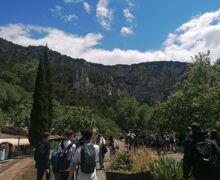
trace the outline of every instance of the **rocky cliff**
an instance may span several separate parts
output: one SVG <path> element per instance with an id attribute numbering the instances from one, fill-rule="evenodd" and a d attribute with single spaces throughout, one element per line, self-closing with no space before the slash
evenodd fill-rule
<path id="1" fill-rule="evenodd" d="M 74 105 L 78 104 L 83 105 L 91 105 L 91 106 L 104 103 L 106 105 L 124 96 L 135 96 L 139 101 L 146 102 L 152 105 L 159 101 L 163 101 L 175 88 L 178 81 L 180 81 L 185 77 L 186 71 L 188 65 L 186 63 L 169 61 L 153 62 L 148 62 L 139 64 L 106 66 L 99 64 L 89 63 L 82 59 L 74 59 L 51 50 L 49 54 L 52 62 L 54 88 L 54 92 L 57 98 L 63 102 L 69 104 Z M 0 70 L 3 70 L 17 63 L 24 63 L 28 61 L 36 61 L 43 57 L 43 53 L 44 47 L 41 46 L 37 47 L 31 46 L 27 47 L 23 47 L 4 40 L 0 38 Z"/>

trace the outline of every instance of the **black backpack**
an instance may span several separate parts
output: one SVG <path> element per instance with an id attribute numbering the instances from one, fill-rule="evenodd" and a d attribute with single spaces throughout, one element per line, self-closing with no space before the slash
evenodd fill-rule
<path id="1" fill-rule="evenodd" d="M 201 171 L 202 172 L 219 173 L 220 171 L 220 151 L 216 144 L 212 142 L 213 141 L 207 139 L 207 140 L 200 142 L 197 143 L 195 147 L 196 156 L 196 160 L 197 166 Z"/>
<path id="2" fill-rule="evenodd" d="M 62 151 L 60 152 L 59 153 L 57 159 L 56 166 L 55 164 L 54 170 L 58 172 L 64 171 L 68 169 L 70 165 L 70 160 L 68 159 L 69 151 L 73 145 L 72 144 L 72 143 L 69 145 L 68 146 L 65 150 L 64 145 L 64 141 L 61 142 L 61 147 Z"/>
<path id="3" fill-rule="evenodd" d="M 95 149 L 93 144 L 86 144 L 82 146 L 81 151 L 81 164 L 80 162 L 81 171 L 86 174 L 90 174 L 93 173 L 96 167 L 96 154 Z"/>

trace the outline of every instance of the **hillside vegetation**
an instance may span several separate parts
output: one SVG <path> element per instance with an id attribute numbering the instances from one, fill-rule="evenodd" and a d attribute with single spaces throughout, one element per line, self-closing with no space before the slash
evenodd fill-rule
<path id="1" fill-rule="evenodd" d="M 151 62 L 132 65 L 124 65 L 106 66 L 98 64 L 89 63 L 81 59 L 73 59 L 53 51 L 49 51 L 49 56 L 51 61 L 52 73 L 54 105 L 54 114 L 52 127 L 52 133 L 57 134 L 62 134 L 65 129 L 70 128 L 77 132 L 84 127 L 92 127 L 96 129 L 100 132 L 107 135 L 116 134 L 122 130 L 137 129 L 160 131 L 167 131 L 176 130 L 182 133 L 191 121 L 200 121 L 204 126 L 220 128 L 219 118 L 220 100 L 219 96 L 220 92 L 220 67 L 218 61 L 213 65 L 210 64 L 209 54 L 200 54 L 194 58 L 194 63 L 191 65 L 185 63 L 175 62 Z M 29 122 L 36 72 L 39 61 L 43 57 L 44 47 L 22 47 L 1 39 L 0 41 L 0 126 L 7 124 L 15 127 L 19 130 L 29 127 Z"/>

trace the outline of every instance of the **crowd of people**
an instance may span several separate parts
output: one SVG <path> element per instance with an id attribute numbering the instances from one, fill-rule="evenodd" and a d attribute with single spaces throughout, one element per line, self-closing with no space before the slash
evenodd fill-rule
<path id="1" fill-rule="evenodd" d="M 37 172 L 37 180 L 42 180 L 44 174 L 46 175 L 46 179 L 50 180 L 51 168 L 56 180 L 72 180 L 76 177 L 76 180 L 97 180 L 97 168 L 101 169 L 105 169 L 105 155 L 108 150 L 110 151 L 110 157 L 114 156 L 119 148 L 118 145 L 112 136 L 107 140 L 100 134 L 94 135 L 92 130 L 85 130 L 81 132 L 81 137 L 77 141 L 73 141 L 73 132 L 69 129 L 65 134 L 64 138 L 53 151 L 52 155 L 50 155 L 49 133 L 44 133 L 42 141 L 36 146 L 35 157 Z M 220 180 L 220 137 L 217 131 L 214 130 L 210 131 L 202 129 L 198 123 L 193 123 L 187 130 L 185 137 L 184 144 L 183 169 L 183 180 L 189 180 L 192 175 L 195 180 Z M 176 152 L 176 145 L 179 140 L 176 136 L 175 132 L 168 133 L 152 134 L 154 133 L 147 134 L 140 131 L 135 131 L 131 130 L 124 134 L 125 145 L 128 150 L 136 150 L 142 147 L 147 147 L 155 150 L 158 155 L 163 155 L 169 152 Z"/>
<path id="2" fill-rule="evenodd" d="M 159 156 L 160 155 L 162 151 L 165 155 L 166 154 L 169 152 L 176 152 L 176 146 L 177 140 L 175 132 L 167 133 L 162 133 L 158 134 L 150 133 L 148 134 L 140 131 L 136 131 L 130 130 L 129 132 L 125 134 L 125 144 L 128 148 L 130 151 L 133 147 L 133 149 L 136 149 L 142 146 L 144 146 L 150 148 L 155 149 Z"/>
<path id="3" fill-rule="evenodd" d="M 45 173 L 46 179 L 50 180 L 51 172 L 51 168 L 53 173 L 56 180 L 72 180 L 75 178 L 78 180 L 97 180 L 97 174 L 96 170 L 97 168 L 96 164 L 98 161 L 100 169 L 104 169 L 105 155 L 109 148 L 110 156 L 114 156 L 116 153 L 116 149 L 118 149 L 118 146 L 112 136 L 110 136 L 108 142 L 101 134 L 97 135 L 93 135 L 93 131 L 88 129 L 81 132 L 82 137 L 77 140 L 75 144 L 73 142 L 73 131 L 69 130 L 65 132 L 65 137 L 53 151 L 50 158 L 50 152 L 49 133 L 44 133 L 42 140 L 37 146 L 35 152 L 35 157 L 37 172 L 37 180 L 42 180 Z"/>

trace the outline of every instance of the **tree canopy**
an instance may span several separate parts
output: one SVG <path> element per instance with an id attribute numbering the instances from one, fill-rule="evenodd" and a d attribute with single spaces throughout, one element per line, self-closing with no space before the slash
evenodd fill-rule
<path id="1" fill-rule="evenodd" d="M 220 72 L 219 63 L 211 65 L 210 59 L 209 52 L 205 54 L 200 53 L 193 58 L 193 63 L 188 71 L 187 77 L 181 84 L 179 89 L 170 96 L 168 97 L 166 101 L 159 104 L 155 107 L 151 121 L 152 121 L 152 129 L 156 129 L 160 131 L 165 131 L 174 130 L 180 133 L 184 133 L 186 129 L 191 123 L 195 121 L 200 123 L 202 127 L 207 128 L 215 128 L 220 130 L 220 77 Z"/>

